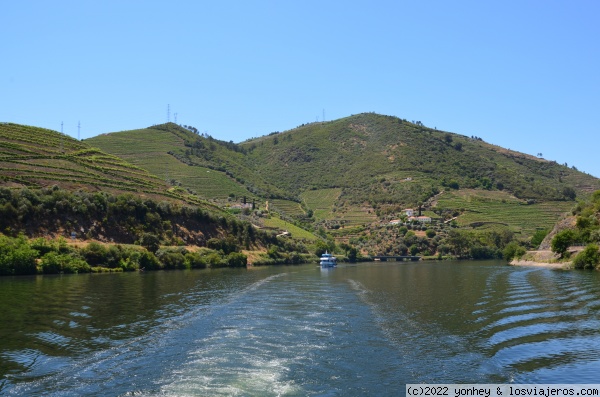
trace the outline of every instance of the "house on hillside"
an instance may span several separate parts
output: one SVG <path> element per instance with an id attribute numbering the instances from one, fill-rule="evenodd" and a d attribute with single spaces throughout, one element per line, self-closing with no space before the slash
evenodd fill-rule
<path id="1" fill-rule="evenodd" d="M 422 223 L 430 223 L 432 222 L 432 218 L 427 216 L 420 216 L 414 217 L 416 216 L 412 216 L 407 219 L 410 221 L 416 221 Z"/>
<path id="2" fill-rule="evenodd" d="M 406 216 L 410 217 L 414 216 L 414 210 L 412 209 L 406 209 L 402 210 L 406 215 Z"/>
<path id="3" fill-rule="evenodd" d="M 393 220 L 392 219 L 389 223 L 389 225 L 397 225 L 401 223 L 401 220 L 397 219 Z"/>

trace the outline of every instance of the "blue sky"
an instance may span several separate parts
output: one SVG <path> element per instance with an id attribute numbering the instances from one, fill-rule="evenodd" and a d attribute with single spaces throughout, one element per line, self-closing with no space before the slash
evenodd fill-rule
<path id="1" fill-rule="evenodd" d="M 509 0 L 497 1 L 312 1 L 138 1 L 134 0 L 72 1 L 5 1 L 0 2 L 0 120 L 55 129 L 77 137 L 77 123 L 81 122 L 81 139 L 112 131 L 141 128 L 167 121 L 168 104 L 172 121 L 193 126 L 223 140 L 237 142 L 322 119 L 330 120 L 369 111 L 421 121 L 428 126 L 469 136 L 476 135 L 490 143 L 564 163 L 599 177 L 598 147 L 600 104 L 600 1 Z"/>

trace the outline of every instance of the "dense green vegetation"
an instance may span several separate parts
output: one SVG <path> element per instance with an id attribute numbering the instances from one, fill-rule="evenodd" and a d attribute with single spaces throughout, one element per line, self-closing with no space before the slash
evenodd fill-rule
<path id="1" fill-rule="evenodd" d="M 588 201 L 581 202 L 573 209 L 573 214 L 576 218 L 575 229 L 568 228 L 561 230 L 552 237 L 551 246 L 552 250 L 563 258 L 568 258 L 570 255 L 569 249 L 574 245 L 583 245 L 587 246 L 573 258 L 573 267 L 580 269 L 592 269 L 600 267 L 600 254 L 598 246 L 600 243 L 600 189 L 592 194 Z"/>
<path id="2" fill-rule="evenodd" d="M 215 215 L 198 207 L 165 201 L 158 202 L 129 194 L 113 195 L 103 192 L 90 193 L 82 191 L 71 192 L 55 187 L 39 189 L 16 189 L 0 188 L 0 230 L 3 234 L 1 257 L 3 274 L 31 274 L 37 271 L 35 261 L 40 260 L 40 268 L 43 273 L 89 271 L 96 266 L 125 270 L 171 268 L 233 266 L 246 266 L 246 260 L 241 250 L 270 249 L 276 252 L 295 252 L 299 255 L 308 251 L 305 246 L 278 237 L 274 231 L 258 230 L 249 223 L 230 216 Z M 107 247 L 91 242 L 86 249 L 76 252 L 65 247 L 64 243 L 56 244 L 37 239 L 29 243 L 25 235 L 31 238 L 42 236 L 70 236 L 72 232 L 75 238 L 91 239 L 120 244 L 137 244 L 139 248 L 126 249 L 119 245 Z M 195 252 L 187 252 L 183 246 L 205 247 L 211 251 L 199 258 Z M 160 248 L 165 245 L 182 247 L 178 248 Z"/>
<path id="3" fill-rule="evenodd" d="M 89 144 L 126 160 L 164 178 L 170 185 L 180 185 L 206 198 L 221 201 L 246 196 L 250 199 L 261 197 L 285 197 L 284 193 L 266 182 L 245 165 L 245 151 L 235 144 L 218 140 L 206 135 L 201 135 L 192 127 L 184 128 L 172 123 L 149 127 L 145 129 L 105 134 L 86 140 Z"/>
<path id="4" fill-rule="evenodd" d="M 0 275 L 21 275 L 41 273 L 45 274 L 128 271 L 144 270 L 205 268 L 228 267 L 244 267 L 247 263 L 246 255 L 234 251 L 226 253 L 220 250 L 206 248 L 198 251 L 191 251 L 184 247 L 161 248 L 154 253 L 141 247 L 116 244 L 106 245 L 92 241 L 82 248 L 70 245 L 62 238 L 55 240 L 40 238 L 29 240 L 22 236 L 15 238 L 0 235 Z"/>

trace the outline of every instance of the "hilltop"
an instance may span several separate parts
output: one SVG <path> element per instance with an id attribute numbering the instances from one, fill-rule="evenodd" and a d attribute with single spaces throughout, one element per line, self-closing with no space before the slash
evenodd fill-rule
<path id="1" fill-rule="evenodd" d="M 592 191 L 600 186 L 598 179 L 550 161 L 490 144 L 474 136 L 470 137 L 425 127 L 420 123 L 413 123 L 395 117 L 366 113 L 324 123 L 313 123 L 280 133 L 244 142 L 240 146 L 248 150 L 248 164 L 269 182 L 287 191 L 298 193 L 311 189 L 338 188 L 350 189 L 355 201 L 368 201 L 372 205 L 380 203 L 400 202 L 406 205 L 415 205 L 418 200 L 425 201 L 444 189 L 474 189 L 507 191 L 519 199 L 548 200 L 572 199 L 572 189 L 579 194 Z"/>

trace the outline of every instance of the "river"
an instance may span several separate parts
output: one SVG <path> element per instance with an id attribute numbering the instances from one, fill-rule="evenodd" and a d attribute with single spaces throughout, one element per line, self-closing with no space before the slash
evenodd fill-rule
<path id="1" fill-rule="evenodd" d="M 499 262 L 461 262 L 383 263 L 343 264 L 333 269 L 321 269 L 314 265 L 261 268 L 0 278 L 0 395 L 17 396 L 404 396 L 405 383 L 597 383 L 600 365 L 600 273 L 511 267 Z"/>

